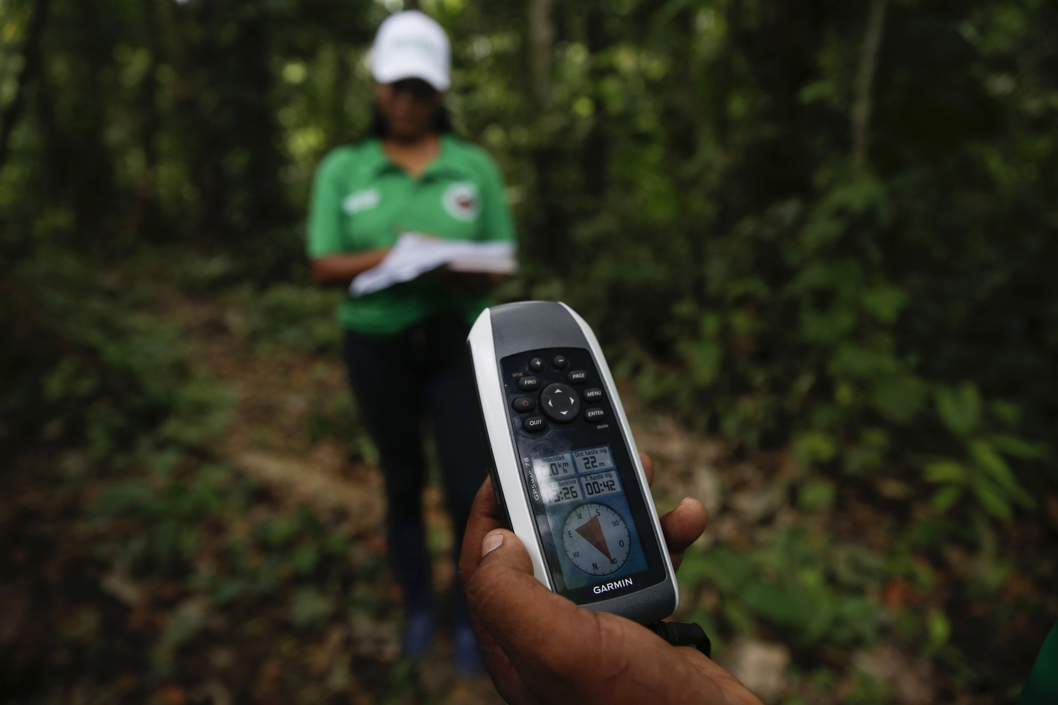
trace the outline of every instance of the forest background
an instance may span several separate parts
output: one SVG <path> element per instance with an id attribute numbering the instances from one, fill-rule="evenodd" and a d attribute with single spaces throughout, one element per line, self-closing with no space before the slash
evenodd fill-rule
<path id="1" fill-rule="evenodd" d="M 681 616 L 705 624 L 719 655 L 770 703 L 1012 703 L 1058 610 L 1058 374 L 1058 41 L 1058 8 L 1043 0 L 579 0 L 422 0 L 453 37 L 453 87 L 448 98 L 459 132 L 487 149 L 501 165 L 517 220 L 523 270 L 497 297 L 564 299 L 600 333 L 646 445 L 658 457 L 661 507 L 689 492 L 705 499 L 715 519 L 683 568 Z M 377 472 L 337 363 L 336 295 L 306 285 L 304 217 L 313 170 L 326 150 L 354 139 L 368 124 L 370 79 L 364 58 L 376 26 L 401 0 L 0 0 L 0 488 L 0 687 L 12 702 L 490 702 L 486 685 L 457 683 L 441 665 L 414 668 L 395 657 L 396 599 L 377 528 Z M 289 484 L 331 465 L 315 492 Z M 430 543 L 439 556 L 451 545 L 440 517 Z"/>

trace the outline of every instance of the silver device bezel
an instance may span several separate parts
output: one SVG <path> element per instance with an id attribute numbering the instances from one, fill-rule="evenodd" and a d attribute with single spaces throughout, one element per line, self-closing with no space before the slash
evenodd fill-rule
<path id="1" fill-rule="evenodd" d="M 490 310 L 486 309 L 479 317 L 470 331 L 468 339 L 487 438 L 493 458 L 502 496 L 506 499 L 506 507 L 512 530 L 522 541 L 531 558 L 535 578 L 554 591 L 534 525 L 534 519 L 522 480 L 517 449 L 510 426 L 506 398 L 501 385 L 499 360 L 496 355 Z M 522 501 L 511 501 L 517 497 Z"/>

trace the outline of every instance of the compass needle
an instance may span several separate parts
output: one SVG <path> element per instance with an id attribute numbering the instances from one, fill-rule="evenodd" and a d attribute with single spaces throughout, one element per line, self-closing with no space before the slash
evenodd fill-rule
<path id="1" fill-rule="evenodd" d="M 592 545 L 610 560 L 611 556 L 598 516 L 594 516 L 590 521 L 575 530 Z"/>

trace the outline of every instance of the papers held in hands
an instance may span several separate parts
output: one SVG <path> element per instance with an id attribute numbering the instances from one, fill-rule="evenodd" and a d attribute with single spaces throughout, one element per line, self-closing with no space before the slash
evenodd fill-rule
<path id="1" fill-rule="evenodd" d="M 487 273 L 510 274 L 517 270 L 513 242 L 478 242 L 445 240 L 414 233 L 406 233 L 401 235 L 396 244 L 381 263 L 355 277 L 350 286 L 350 293 L 356 297 L 386 288 L 395 284 L 412 280 L 423 274 L 445 266 L 452 271 L 467 273 Z"/>

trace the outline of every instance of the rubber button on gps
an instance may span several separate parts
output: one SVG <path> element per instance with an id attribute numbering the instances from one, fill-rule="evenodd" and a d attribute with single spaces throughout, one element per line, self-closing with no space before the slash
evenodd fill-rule
<path id="1" fill-rule="evenodd" d="M 585 410 L 584 417 L 587 421 L 594 422 L 602 421 L 605 417 L 605 411 L 600 408 L 590 408 Z"/>
<path id="2" fill-rule="evenodd" d="M 558 355 L 553 358 L 552 363 L 555 368 L 560 369 L 564 369 L 568 366 L 568 362 L 567 358 L 561 355 Z"/>
<path id="3" fill-rule="evenodd" d="M 539 416 L 534 416 L 530 417 L 526 417 L 523 421 L 523 427 L 526 431 L 533 432 L 539 432 L 545 430 L 546 426 L 546 423 L 543 417 Z"/>
<path id="4" fill-rule="evenodd" d="M 585 401 L 597 401 L 603 399 L 604 395 L 602 390 L 598 388 L 585 389 L 581 396 Z"/>
<path id="5" fill-rule="evenodd" d="M 586 372 L 582 370 L 575 370 L 569 372 L 567 376 L 568 381 L 573 384 L 581 384 L 585 383 L 586 379 Z"/>
<path id="6" fill-rule="evenodd" d="M 511 406 L 516 412 L 523 413 L 533 411 L 536 407 L 536 402 L 533 397 L 525 396 L 519 396 L 512 400 Z"/>
<path id="7" fill-rule="evenodd" d="M 539 380 L 535 377 L 523 377 L 518 380 L 518 387 L 522 390 L 527 391 L 539 389 Z"/>
<path id="8" fill-rule="evenodd" d="M 539 358 L 532 358 L 529 363 L 529 368 L 534 372 L 538 373 L 544 370 L 545 364 L 543 360 Z"/>
<path id="9" fill-rule="evenodd" d="M 546 416 L 555 421 L 562 423 L 569 423 L 576 418 L 580 410 L 580 399 L 574 390 L 565 384 L 557 383 L 547 386 L 540 395 L 540 407 Z"/>

